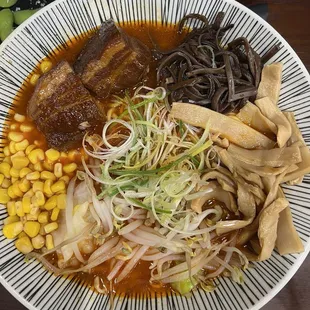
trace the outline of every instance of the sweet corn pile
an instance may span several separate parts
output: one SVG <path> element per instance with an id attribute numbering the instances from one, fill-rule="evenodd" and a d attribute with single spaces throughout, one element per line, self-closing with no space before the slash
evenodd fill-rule
<path id="1" fill-rule="evenodd" d="M 44 150 L 37 141 L 31 141 L 31 133 L 34 129 L 33 125 L 27 121 L 25 116 L 18 114 L 14 114 L 14 122 L 10 126 L 8 136 L 8 145 L 4 147 L 3 152 L 5 157 L 0 164 L 0 203 L 7 206 L 8 217 L 4 223 L 3 233 L 6 238 L 11 239 L 18 238 L 15 243 L 17 249 L 22 253 L 27 254 L 35 249 L 39 250 L 45 247 L 49 250 L 54 247 L 53 240 L 51 233 L 59 227 L 57 221 L 60 211 L 66 207 L 66 187 L 77 168 L 75 161 L 75 152 L 63 153 L 53 149 Z"/>

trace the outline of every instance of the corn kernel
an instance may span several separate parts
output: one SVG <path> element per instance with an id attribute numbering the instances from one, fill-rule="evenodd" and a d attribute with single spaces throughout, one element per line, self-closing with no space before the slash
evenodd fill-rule
<path id="1" fill-rule="evenodd" d="M 53 164 L 46 161 L 44 163 L 43 161 L 43 166 L 45 170 L 49 171 L 53 171 L 54 167 L 54 165 Z"/>
<path id="2" fill-rule="evenodd" d="M 23 196 L 23 192 L 20 190 L 19 185 L 16 181 L 15 183 L 13 183 L 12 187 L 11 185 L 14 194 L 18 197 L 22 197 Z"/>
<path id="3" fill-rule="evenodd" d="M 36 163 L 45 159 L 45 155 L 43 150 L 41 149 L 35 149 L 31 151 L 28 156 L 29 159 L 32 164 L 36 164 Z"/>
<path id="4" fill-rule="evenodd" d="M 72 150 L 68 152 L 68 158 L 72 161 L 74 161 L 76 156 L 80 153 L 76 150 Z"/>
<path id="5" fill-rule="evenodd" d="M 37 200 L 37 205 L 40 206 L 44 206 L 45 202 L 45 198 L 43 192 L 41 191 L 37 191 L 36 193 L 35 191 L 35 196 Z"/>
<path id="6" fill-rule="evenodd" d="M 25 116 L 18 113 L 15 113 L 14 118 L 14 120 L 20 123 L 23 123 L 26 119 L 26 117 Z"/>
<path id="7" fill-rule="evenodd" d="M 10 166 L 12 164 L 11 159 L 11 157 L 4 157 L 2 162 L 8 163 Z"/>
<path id="8" fill-rule="evenodd" d="M 54 174 L 57 178 L 61 178 L 62 176 L 62 164 L 60 163 L 56 163 L 54 166 Z"/>
<path id="9" fill-rule="evenodd" d="M 13 167 L 14 168 L 17 170 L 21 170 L 23 168 L 27 167 L 29 163 L 29 159 L 27 157 L 23 157 L 17 156 L 19 157 L 13 157 L 11 158 Z M 19 175 L 14 175 L 14 177 L 19 177 Z M 11 175 L 13 176 L 12 173 Z"/>
<path id="10" fill-rule="evenodd" d="M 40 65 L 40 69 L 42 73 L 45 73 L 51 70 L 52 66 L 53 66 L 52 62 L 48 60 L 44 60 Z"/>
<path id="11" fill-rule="evenodd" d="M 44 228 L 46 224 L 41 224 L 40 226 L 40 230 L 39 234 L 43 236 L 47 235 L 46 234 Z"/>
<path id="12" fill-rule="evenodd" d="M 25 216 L 24 209 L 23 211 L 23 206 L 21 201 L 17 201 L 15 202 L 16 214 L 20 217 L 21 217 Z"/>
<path id="13" fill-rule="evenodd" d="M 12 123 L 10 126 L 10 130 L 13 131 L 19 130 L 19 124 L 17 123 Z"/>
<path id="14" fill-rule="evenodd" d="M 1 173 L 0 174 L 0 187 L 5 179 L 5 176 Z"/>
<path id="15" fill-rule="evenodd" d="M 64 165 L 63 168 L 64 172 L 68 174 L 74 172 L 77 168 L 77 164 L 75 163 L 69 163 L 71 164 Z"/>
<path id="16" fill-rule="evenodd" d="M 40 140 L 34 140 L 33 144 L 34 142 L 34 146 L 35 145 L 40 149 L 44 144 L 45 143 Z"/>
<path id="17" fill-rule="evenodd" d="M 10 179 L 4 179 L 2 182 L 1 187 L 7 189 L 12 185 L 10 184 L 12 184 Z"/>
<path id="18" fill-rule="evenodd" d="M 45 244 L 45 238 L 42 236 L 38 234 L 36 237 L 32 238 L 32 244 L 34 249 L 38 250 L 42 248 Z"/>
<path id="19" fill-rule="evenodd" d="M 39 207 L 37 203 L 37 199 L 34 194 L 31 198 L 31 205 L 37 207 Z"/>
<path id="20" fill-rule="evenodd" d="M 46 246 L 47 250 L 50 250 L 54 248 L 54 244 L 53 237 L 52 235 L 46 235 Z"/>
<path id="21" fill-rule="evenodd" d="M 24 138 L 23 134 L 19 132 L 10 131 L 8 134 L 8 139 L 15 142 L 21 142 Z"/>
<path id="22" fill-rule="evenodd" d="M 18 236 L 18 234 L 22 232 L 23 230 L 23 225 L 21 221 L 17 221 L 19 222 L 15 222 L 5 225 L 4 225 L 3 229 L 3 233 L 5 237 L 9 239 L 13 239 Z"/>
<path id="23" fill-rule="evenodd" d="M 47 201 L 44 206 L 45 209 L 49 211 L 50 210 L 54 209 L 57 205 L 57 196 L 53 195 L 55 196 L 50 197 Z"/>
<path id="24" fill-rule="evenodd" d="M 11 157 L 5 157 L 3 160 L 3 162 L 7 163 L 11 165 L 12 164 L 11 159 Z"/>
<path id="25" fill-rule="evenodd" d="M 40 207 L 37 207 L 32 205 L 31 207 L 30 214 L 35 215 L 39 216 L 37 215 L 39 215 L 41 211 L 40 212 Z"/>
<path id="26" fill-rule="evenodd" d="M 36 146 L 32 144 L 33 145 L 29 145 L 26 149 L 25 154 L 28 156 L 36 147 Z"/>
<path id="27" fill-rule="evenodd" d="M 28 237 L 26 233 L 23 231 L 16 237 L 20 238 L 24 237 Z"/>
<path id="28" fill-rule="evenodd" d="M 18 236 L 18 238 L 28 237 L 27 236 L 27 235 L 23 230 Z"/>
<path id="29" fill-rule="evenodd" d="M 25 177 L 27 174 L 33 172 L 27 167 L 23 168 L 20 170 L 19 176 L 21 179 Z"/>
<path id="30" fill-rule="evenodd" d="M 16 143 L 17 142 L 11 141 L 9 144 L 9 150 L 11 154 L 15 154 L 17 152 L 15 147 Z"/>
<path id="31" fill-rule="evenodd" d="M 57 207 L 60 209 L 65 209 L 66 207 L 66 194 L 61 194 L 57 196 Z"/>
<path id="32" fill-rule="evenodd" d="M 53 162 L 53 161 L 57 161 L 58 160 L 60 156 L 60 152 L 54 149 L 50 149 L 45 152 L 46 156 L 49 160 Z"/>
<path id="33" fill-rule="evenodd" d="M 6 163 L 7 162 L 3 162 L 1 163 L 0 164 L 0 173 L 2 173 L 6 178 L 10 178 L 11 174 L 10 176 L 10 171 L 11 167 L 10 164 Z"/>
<path id="34" fill-rule="evenodd" d="M 11 156 L 11 160 L 12 159 L 16 157 L 25 157 L 25 153 L 22 151 L 18 151 L 13 155 Z"/>
<path id="35" fill-rule="evenodd" d="M 27 139 L 24 139 L 24 140 L 15 144 L 15 147 L 16 151 L 25 151 L 26 149 L 29 145 L 29 143 Z"/>
<path id="36" fill-rule="evenodd" d="M 38 222 L 42 224 L 48 223 L 48 212 L 46 211 L 41 212 L 38 216 Z"/>
<path id="37" fill-rule="evenodd" d="M 51 172 L 47 171 L 42 171 L 41 174 L 41 179 L 44 180 L 50 180 L 55 181 L 56 179 L 55 175 Z"/>
<path id="38" fill-rule="evenodd" d="M 24 197 L 28 197 L 32 198 L 34 196 L 34 192 L 33 189 L 29 189 L 24 195 Z"/>
<path id="39" fill-rule="evenodd" d="M 66 185 L 64 181 L 62 180 L 55 182 L 51 187 L 52 192 L 55 193 L 59 193 L 61 191 L 66 189 Z"/>
<path id="40" fill-rule="evenodd" d="M 17 249 L 18 250 L 22 253 L 25 254 L 29 254 L 32 250 L 33 252 L 33 247 L 29 237 L 25 236 L 26 237 L 22 237 L 16 240 L 15 245 Z"/>
<path id="41" fill-rule="evenodd" d="M 50 223 L 44 226 L 44 231 L 45 229 L 46 234 L 48 234 L 53 231 L 57 229 L 58 229 L 58 223 L 54 222 L 52 223 Z"/>
<path id="42" fill-rule="evenodd" d="M 3 148 L 3 152 L 6 157 L 10 156 L 11 154 L 8 146 L 6 146 Z"/>
<path id="43" fill-rule="evenodd" d="M 38 234 L 40 230 L 40 223 L 32 221 L 31 221 L 24 223 L 24 231 L 29 237 L 33 238 L 38 235 Z"/>
<path id="44" fill-rule="evenodd" d="M 85 151 L 83 148 L 80 152 L 80 156 L 84 158 L 86 160 L 88 160 L 89 156 Z"/>
<path id="45" fill-rule="evenodd" d="M 31 198 L 29 197 L 23 197 L 22 200 L 22 204 L 24 213 L 30 213 L 31 209 Z"/>
<path id="46" fill-rule="evenodd" d="M 9 215 L 11 216 L 15 216 L 16 214 L 15 202 L 13 201 L 8 201 L 7 204 L 7 210 Z"/>
<path id="47" fill-rule="evenodd" d="M 8 190 L 6 189 L 0 189 L 0 203 L 3 204 L 7 204 L 11 199 L 8 193 Z"/>
<path id="48" fill-rule="evenodd" d="M 19 178 L 13 177 L 11 177 L 11 180 L 12 184 L 13 184 L 19 180 Z M 19 185 L 19 184 L 18 183 L 18 185 Z"/>
<path id="49" fill-rule="evenodd" d="M 13 190 L 13 186 L 11 184 L 7 190 L 7 194 L 8 194 L 10 198 L 14 199 L 17 198 L 17 197 Z"/>
<path id="50" fill-rule="evenodd" d="M 40 77 L 40 75 L 35 73 L 33 74 L 32 75 L 30 79 L 30 84 L 34 86 L 36 85 Z"/>
<path id="51" fill-rule="evenodd" d="M 1 186 L 5 178 L 6 177 L 2 174 L 0 174 L 0 186 Z"/>
<path id="52" fill-rule="evenodd" d="M 39 179 L 40 177 L 40 172 L 37 171 L 27 174 L 26 179 L 30 181 L 34 181 Z"/>
<path id="53" fill-rule="evenodd" d="M 59 177 L 59 181 L 64 181 L 67 185 L 69 183 L 70 179 L 70 177 L 66 175 L 64 177 L 63 175 L 60 179 Z"/>
<path id="54" fill-rule="evenodd" d="M 16 222 L 20 221 L 20 220 L 19 216 L 15 215 L 11 215 L 13 216 L 8 216 L 4 221 L 4 225 L 6 225 Z"/>
<path id="55" fill-rule="evenodd" d="M 56 208 L 53 209 L 51 216 L 51 221 L 56 221 L 58 218 L 60 211 L 60 209 L 56 207 Z"/>
<path id="56" fill-rule="evenodd" d="M 43 166 L 41 162 L 39 162 L 33 165 L 33 169 L 36 171 L 42 172 L 44 170 Z"/>
<path id="57" fill-rule="evenodd" d="M 30 211 L 30 213 L 26 215 L 27 222 L 28 221 L 37 221 L 38 219 L 38 217 L 40 213 L 40 209 L 37 207 L 35 207 L 33 206 Z"/>
<path id="58" fill-rule="evenodd" d="M 60 156 L 62 159 L 66 159 L 68 156 L 68 154 L 64 152 L 62 152 L 61 151 Z"/>
<path id="59" fill-rule="evenodd" d="M 44 187 L 43 191 L 45 195 L 49 197 L 49 196 L 53 195 L 53 193 L 51 189 L 51 187 L 53 183 L 53 181 L 51 180 L 46 180 L 44 183 Z"/>
<path id="60" fill-rule="evenodd" d="M 20 131 L 24 133 L 28 133 L 32 131 L 34 128 L 32 125 L 28 124 L 21 124 L 20 127 Z"/>
<path id="61" fill-rule="evenodd" d="M 40 191 L 43 192 L 44 184 L 44 183 L 40 181 L 36 181 L 34 182 L 32 187 L 34 192 Z"/>
<path id="62" fill-rule="evenodd" d="M 13 167 L 10 169 L 10 173 L 11 177 L 18 178 L 19 178 L 19 171 L 20 173 L 19 169 L 17 169 Z"/>
<path id="63" fill-rule="evenodd" d="M 23 178 L 18 184 L 19 189 L 24 193 L 28 192 L 31 186 L 31 185 L 30 181 L 25 178 Z"/>

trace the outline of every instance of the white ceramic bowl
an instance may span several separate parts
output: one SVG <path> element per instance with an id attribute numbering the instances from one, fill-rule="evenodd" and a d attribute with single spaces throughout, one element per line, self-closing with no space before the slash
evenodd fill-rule
<path id="1" fill-rule="evenodd" d="M 279 105 L 281 109 L 294 111 L 298 122 L 307 143 L 310 143 L 310 81 L 308 73 L 296 54 L 283 38 L 268 24 L 245 7 L 231 0 L 58 0 L 43 9 L 17 29 L 10 36 L 0 47 L 0 120 L 1 132 L 5 129 L 3 122 L 6 117 L 14 98 L 18 94 L 21 87 L 27 87 L 25 79 L 42 58 L 46 57 L 51 51 L 71 38 L 76 37 L 99 25 L 104 20 L 111 18 L 119 22 L 126 21 L 137 22 L 144 20 L 161 23 L 176 22 L 189 13 L 200 13 L 212 20 L 219 11 L 226 12 L 224 23 L 234 23 L 236 27 L 226 35 L 225 40 L 230 41 L 236 37 L 245 36 L 257 52 L 262 55 L 274 44 L 281 43 L 281 50 L 271 61 L 282 61 L 285 65 Z M 258 309 L 270 300 L 289 280 L 301 265 L 310 250 L 310 180 L 308 176 L 304 180 L 303 184 L 285 189 L 294 218 L 294 223 L 305 245 L 305 252 L 299 255 L 289 255 L 282 257 L 275 251 L 268 261 L 255 264 L 255 268 L 245 272 L 245 285 L 239 286 L 227 278 L 216 279 L 217 289 L 212 293 L 206 293 L 201 290 L 194 292 L 191 298 L 180 297 L 175 295 L 159 296 L 155 299 L 151 299 L 146 296 L 137 296 L 133 299 L 126 296 L 115 298 L 115 309 L 137 309 L 161 310 L 174 309 L 191 310 L 196 309 L 229 310 Z M 55 276 L 48 272 L 37 262 L 26 263 L 23 256 L 15 250 L 14 241 L 7 241 L 2 234 L 3 220 L 8 216 L 3 206 L 0 210 L 0 281 L 17 299 L 30 309 L 44 309 L 48 310 L 65 309 L 85 310 L 108 309 L 109 303 L 109 296 L 99 295 L 74 280 Z"/>

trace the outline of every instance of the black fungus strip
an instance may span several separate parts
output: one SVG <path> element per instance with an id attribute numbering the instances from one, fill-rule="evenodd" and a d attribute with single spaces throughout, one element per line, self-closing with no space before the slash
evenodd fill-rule
<path id="1" fill-rule="evenodd" d="M 277 45 L 267 52 L 262 59 L 254 50 L 250 45 L 247 39 L 242 37 L 235 39 L 226 46 L 223 46 L 222 39 L 229 30 L 233 28 L 232 24 L 222 26 L 224 18 L 224 12 L 219 12 L 216 17 L 214 23 L 211 25 L 205 16 L 197 14 L 190 14 L 182 18 L 178 25 L 178 31 L 182 32 L 188 22 L 195 19 L 199 21 L 199 27 L 192 29 L 186 36 L 182 43 L 176 48 L 167 52 L 163 52 L 155 51 L 156 58 L 160 60 L 157 72 L 157 76 L 158 84 L 166 88 L 169 94 L 169 100 L 187 102 L 206 106 L 224 114 L 233 111 L 237 112 L 250 99 L 255 98 L 258 86 L 260 82 L 262 66 L 279 51 L 280 47 Z"/>

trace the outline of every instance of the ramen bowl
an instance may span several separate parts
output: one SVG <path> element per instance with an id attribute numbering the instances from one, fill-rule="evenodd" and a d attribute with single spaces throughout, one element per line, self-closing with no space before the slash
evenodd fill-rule
<path id="1" fill-rule="evenodd" d="M 141 0 L 137 1 L 127 0 L 58 0 L 42 9 L 14 31 L 0 47 L 0 124 L 2 133 L 6 128 L 5 120 L 13 103 L 27 86 L 27 78 L 42 59 L 49 56 L 51 51 L 63 51 L 73 38 L 80 40 L 99 26 L 102 22 L 111 18 L 121 25 L 125 23 L 138 25 L 146 21 L 152 24 L 167 25 L 177 23 L 185 14 L 196 13 L 204 15 L 211 21 L 215 19 L 216 14 L 221 11 L 225 12 L 224 25 L 232 23 L 236 26 L 226 34 L 223 40 L 224 44 L 238 37 L 246 37 L 257 52 L 262 56 L 274 45 L 279 44 L 281 50 L 269 61 L 284 63 L 282 84 L 279 102 L 280 109 L 294 111 L 296 118 L 307 145 L 310 141 L 309 131 L 310 119 L 310 77 L 303 64 L 288 43 L 267 23 L 244 6 L 232 0 L 199 0 L 195 1 L 177 0 L 166 1 L 158 0 Z M 296 272 L 310 251 L 310 177 L 306 176 L 302 184 L 292 188 L 283 186 L 286 196 L 289 200 L 295 226 L 306 250 L 301 254 L 281 256 L 276 250 L 267 261 L 256 263 L 244 273 L 244 284 L 238 285 L 229 278 L 221 277 L 215 280 L 216 290 L 208 293 L 201 289 L 195 290 L 189 298 L 170 293 L 138 294 L 131 296 L 124 294 L 116 295 L 113 302 L 115 309 L 148 309 L 152 310 L 183 309 L 228 309 L 232 310 L 259 309 L 281 290 Z M 37 261 L 25 261 L 25 257 L 15 249 L 14 241 L 5 239 L 2 232 L 3 222 L 8 216 L 5 207 L 0 208 L 0 279 L 5 288 L 28 309 L 83 309 L 87 310 L 106 309 L 110 306 L 109 296 L 97 293 L 75 277 L 69 276 L 57 277 L 48 271 Z M 3 151 L 3 139 L 1 149 Z"/>

